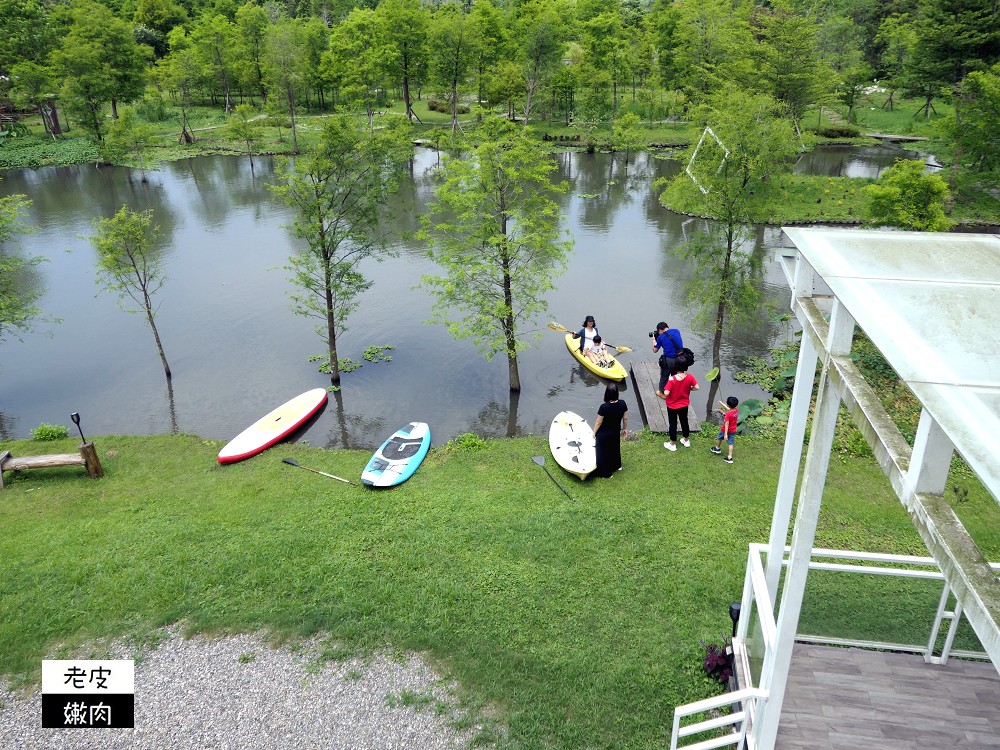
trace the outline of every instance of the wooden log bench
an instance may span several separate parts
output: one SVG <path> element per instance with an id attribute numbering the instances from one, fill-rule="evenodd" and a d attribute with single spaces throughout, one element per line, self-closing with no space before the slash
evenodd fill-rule
<path id="1" fill-rule="evenodd" d="M 81 445 L 78 453 L 52 454 L 21 457 L 13 457 L 9 451 L 0 452 L 0 489 L 4 488 L 3 477 L 3 471 L 17 471 L 38 468 L 43 468 L 67 466 L 82 466 L 86 468 L 88 476 L 96 479 L 104 474 L 94 445 L 91 441 Z"/>

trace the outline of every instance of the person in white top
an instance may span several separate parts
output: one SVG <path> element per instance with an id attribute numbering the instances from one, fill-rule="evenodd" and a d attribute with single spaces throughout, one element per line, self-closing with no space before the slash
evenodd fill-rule
<path id="1" fill-rule="evenodd" d="M 587 352 L 593 347 L 594 339 L 598 334 L 595 318 L 591 315 L 587 315 L 580 330 L 573 335 L 575 339 L 580 339 L 580 344 L 579 351 L 583 353 Z"/>

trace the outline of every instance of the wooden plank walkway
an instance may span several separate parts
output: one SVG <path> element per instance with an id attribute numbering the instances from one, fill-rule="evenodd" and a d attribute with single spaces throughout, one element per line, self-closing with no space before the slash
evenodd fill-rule
<path id="1" fill-rule="evenodd" d="M 654 394 L 658 386 L 660 371 L 658 364 L 654 362 L 638 362 L 631 365 L 631 377 L 642 417 L 645 425 L 651 432 L 668 433 L 668 413 L 663 399 L 657 398 Z M 695 433 L 701 431 L 701 423 L 695 411 L 693 406 L 689 406 L 688 418 L 690 432 Z"/>
<path id="2" fill-rule="evenodd" d="M 995 750 L 1000 747 L 1000 677 L 994 664 L 952 659 L 944 666 L 926 664 L 920 654 L 891 653 L 849 648 L 795 644 L 775 750 L 919 750 L 957 748 L 968 750 Z"/>

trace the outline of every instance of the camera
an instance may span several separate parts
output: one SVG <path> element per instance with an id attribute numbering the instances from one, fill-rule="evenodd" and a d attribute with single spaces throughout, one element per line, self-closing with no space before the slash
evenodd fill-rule
<path id="1" fill-rule="evenodd" d="M 653 338 L 655 338 L 657 335 L 655 331 L 651 332 L 648 332 L 648 337 Z"/>

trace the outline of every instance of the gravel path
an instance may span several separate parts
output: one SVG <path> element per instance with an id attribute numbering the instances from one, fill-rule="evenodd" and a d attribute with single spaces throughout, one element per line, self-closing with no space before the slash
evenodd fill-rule
<path id="1" fill-rule="evenodd" d="M 0 747 L 4 750 L 119 750 L 305 750 L 418 748 L 425 750 L 468 748 L 478 728 L 458 730 L 453 724 L 460 716 L 449 688 L 418 656 L 401 662 L 383 654 L 367 660 L 319 662 L 317 641 L 295 649 L 269 647 L 259 635 L 182 639 L 176 631 L 171 631 L 135 665 L 135 729 L 41 729 L 41 689 L 24 698 L 0 687 Z M 124 646 L 114 646 L 110 658 L 132 658 L 133 654 Z"/>

